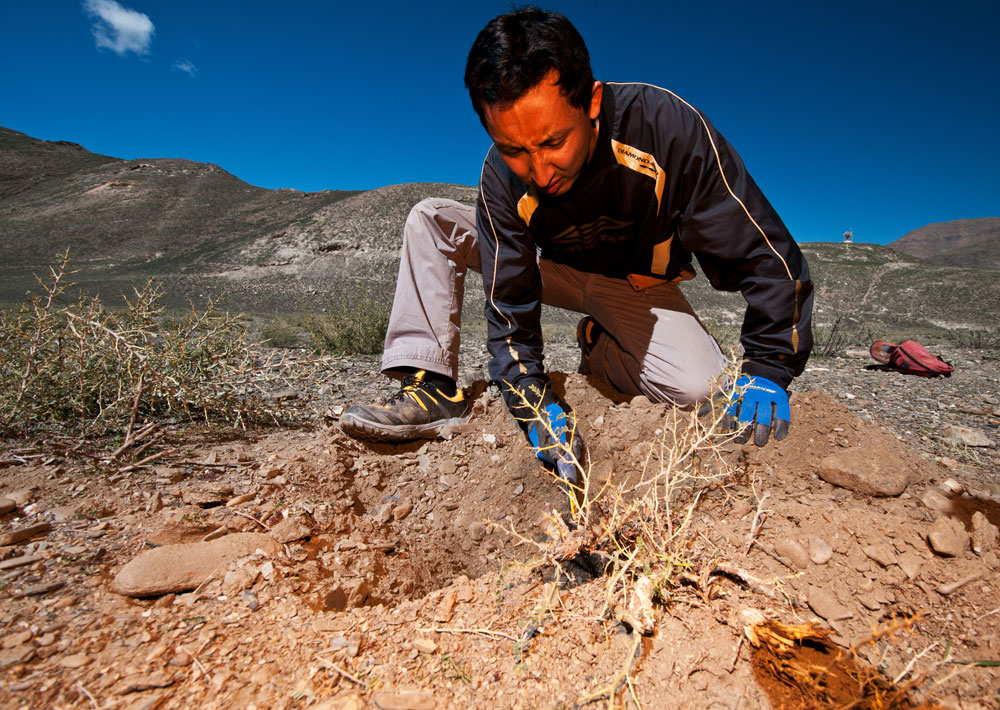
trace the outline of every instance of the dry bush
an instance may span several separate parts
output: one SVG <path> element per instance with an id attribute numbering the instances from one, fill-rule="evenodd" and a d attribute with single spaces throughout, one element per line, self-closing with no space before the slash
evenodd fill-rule
<path id="1" fill-rule="evenodd" d="M 126 299 L 122 310 L 110 311 L 97 298 L 81 293 L 72 297 L 68 253 L 51 266 L 48 281 L 39 280 L 41 293 L 32 295 L 20 309 L 0 316 L 0 436 L 16 436 L 54 428 L 80 434 L 101 434 L 131 426 L 138 416 L 180 415 L 189 418 L 215 418 L 237 424 L 272 419 L 277 414 L 268 407 L 254 385 L 255 363 L 241 324 L 229 313 L 219 313 L 211 301 L 205 310 L 163 323 L 162 290 L 151 280 Z"/>
<path id="2" fill-rule="evenodd" d="M 585 557 L 601 559 L 606 586 L 606 610 L 633 628 L 648 634 L 652 626 L 650 603 L 655 598 L 665 603 L 682 582 L 681 573 L 693 567 L 691 519 L 706 489 L 720 485 L 731 472 L 721 457 L 720 448 L 735 435 L 724 426 L 726 398 L 719 398 L 710 403 L 709 411 L 700 416 L 698 412 L 670 408 L 659 439 L 652 441 L 638 474 L 596 485 L 590 467 L 566 450 L 561 454 L 572 459 L 577 470 L 577 484 L 559 483 L 569 490 L 569 521 L 553 510 L 549 514 L 545 541 L 535 542 L 512 529 L 508 531 L 522 542 L 536 546 L 541 554 L 535 564 L 539 567 L 553 566 L 562 575 L 568 577 L 564 564 Z M 734 382 L 738 376 L 739 366 L 734 357 L 719 382 Z M 548 420 L 534 411 L 534 418 L 548 427 Z M 576 423 L 571 416 L 569 427 L 575 430 Z M 558 440 L 557 433 L 550 430 L 553 440 Z"/>
<path id="3" fill-rule="evenodd" d="M 950 336 L 953 343 L 958 347 L 970 349 L 995 351 L 1000 350 L 1000 330 L 988 328 L 980 329 L 973 329 L 961 328 L 950 332 Z"/>
<path id="4" fill-rule="evenodd" d="M 391 310 L 391 302 L 373 293 L 360 290 L 351 293 L 341 290 L 331 296 L 322 313 L 309 315 L 305 321 L 305 326 L 311 336 L 314 348 L 317 352 L 345 355 L 382 353 Z"/>

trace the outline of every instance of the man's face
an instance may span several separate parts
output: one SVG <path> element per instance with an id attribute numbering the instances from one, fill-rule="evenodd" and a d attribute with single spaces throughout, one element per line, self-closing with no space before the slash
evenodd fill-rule
<path id="1" fill-rule="evenodd" d="M 551 196 L 565 194 L 573 185 L 596 146 L 598 129 L 594 121 L 599 115 L 603 86 L 595 81 L 593 95 L 587 108 L 574 107 L 556 84 L 559 75 L 553 70 L 513 104 L 502 107 L 486 105 L 484 111 L 486 127 L 504 162 L 520 180 L 535 187 L 542 195 Z"/>

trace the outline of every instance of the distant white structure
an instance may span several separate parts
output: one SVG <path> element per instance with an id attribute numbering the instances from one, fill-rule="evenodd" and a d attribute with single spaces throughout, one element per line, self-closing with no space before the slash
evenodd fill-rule
<path id="1" fill-rule="evenodd" d="M 849 229 L 843 235 L 844 239 L 843 240 L 844 243 L 849 244 L 853 242 L 853 231 Z"/>

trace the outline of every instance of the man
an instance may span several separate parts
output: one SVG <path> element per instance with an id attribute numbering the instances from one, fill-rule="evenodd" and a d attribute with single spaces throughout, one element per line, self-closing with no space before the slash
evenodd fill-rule
<path id="1" fill-rule="evenodd" d="M 585 43 L 570 22 L 559 14 L 530 7 L 494 18 L 479 34 L 469 54 L 464 78 L 474 107 L 493 144 L 482 167 L 476 211 L 449 200 L 424 200 L 413 209 L 405 227 L 399 278 L 383 358 L 383 372 L 404 376 L 402 390 L 385 406 L 357 405 L 345 411 L 340 425 L 348 435 L 382 441 L 436 436 L 466 418 L 469 404 L 455 384 L 463 281 L 467 268 L 482 272 L 487 301 L 489 372 L 540 457 L 573 480 L 567 451 L 581 452 L 581 441 L 569 424 L 570 407 L 553 392 L 544 369 L 540 314 L 542 302 L 588 314 L 577 325 L 582 371 L 600 377 L 622 392 L 690 407 L 711 397 L 727 361 L 683 297 L 677 282 L 693 277 L 692 253 L 715 289 L 741 291 L 748 303 L 741 338 L 746 358 L 729 410 L 758 445 L 786 436 L 790 418 L 786 388 L 804 367 L 811 347 L 812 288 L 805 259 L 782 222 L 747 172 L 739 156 L 699 111 L 671 92 L 646 84 L 602 83 L 593 79 Z"/>

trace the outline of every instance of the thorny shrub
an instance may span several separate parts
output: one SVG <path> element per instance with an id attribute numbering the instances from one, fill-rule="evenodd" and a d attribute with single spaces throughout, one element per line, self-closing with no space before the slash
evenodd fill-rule
<path id="1" fill-rule="evenodd" d="M 980 350 L 1000 350 L 1000 331 L 993 329 L 967 329 L 964 328 L 951 331 L 951 338 L 957 347 Z"/>
<path id="2" fill-rule="evenodd" d="M 814 341 L 813 354 L 818 356 L 837 357 L 844 355 L 848 347 L 855 346 L 868 346 L 877 339 L 871 327 L 865 324 L 852 323 L 840 315 L 827 327 L 814 325 Z"/>
<path id="3" fill-rule="evenodd" d="M 81 293 L 72 297 L 68 252 L 50 267 L 49 280 L 38 279 L 42 289 L 17 310 L 0 314 L 0 436 L 24 435 L 44 429 L 68 429 L 79 434 L 103 434 L 135 421 L 136 416 L 178 415 L 190 418 L 215 418 L 241 425 L 251 421 L 272 421 L 277 414 L 269 408 L 252 383 L 256 365 L 241 324 L 230 314 L 217 312 L 213 301 L 200 313 L 193 309 L 186 317 L 164 320 L 160 288 L 153 280 L 136 289 L 120 311 L 108 310 L 98 298 Z"/>

